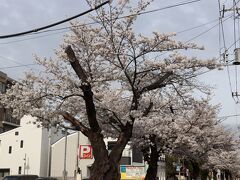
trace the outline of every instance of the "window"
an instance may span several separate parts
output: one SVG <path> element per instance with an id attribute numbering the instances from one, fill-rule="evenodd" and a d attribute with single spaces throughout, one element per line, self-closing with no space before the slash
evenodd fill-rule
<path id="1" fill-rule="evenodd" d="M 20 148 L 23 148 L 23 140 L 21 140 L 20 144 Z"/>
<path id="2" fill-rule="evenodd" d="M 22 167 L 20 166 L 19 165 L 18 174 L 21 174 Z"/>
<path id="3" fill-rule="evenodd" d="M 0 91 L 1 93 L 5 93 L 6 91 L 6 87 L 5 83 L 1 82 L 0 83 Z"/>
<path id="4" fill-rule="evenodd" d="M 131 157 L 129 157 L 123 156 L 122 158 L 121 156 L 120 165 L 131 165 Z"/>
<path id="5" fill-rule="evenodd" d="M 9 154 L 13 153 L 12 152 L 12 146 L 9 146 Z"/>
<path id="6" fill-rule="evenodd" d="M 142 163 L 143 163 L 143 155 L 141 151 L 138 149 L 140 148 L 134 147 L 132 149 L 132 154 L 133 162 Z"/>
<path id="7" fill-rule="evenodd" d="M 0 177 L 4 177 L 10 174 L 10 169 L 0 169 Z"/>
<path id="8" fill-rule="evenodd" d="M 19 136 L 19 132 L 15 132 L 16 137 L 18 134 Z"/>

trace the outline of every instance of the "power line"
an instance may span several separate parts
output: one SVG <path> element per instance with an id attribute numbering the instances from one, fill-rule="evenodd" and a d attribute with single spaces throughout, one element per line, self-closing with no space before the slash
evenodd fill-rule
<path id="1" fill-rule="evenodd" d="M 50 24 L 42 27 L 26 31 L 18 33 L 6 35 L 0 36 L 0 39 L 4 39 L 14 37 L 21 36 L 33 33 L 46 29 L 59 25 L 74 19 L 89 13 L 93 11 L 98 9 L 108 3 L 110 3 L 110 1 L 108 0 L 102 3 L 103 4 L 98 5 L 93 8 L 90 9 L 84 12 L 79 14 L 63 20 L 59 21 L 55 23 Z"/>
<path id="2" fill-rule="evenodd" d="M 165 7 L 143 12 L 141 13 L 133 14 L 125 16 L 120 17 L 117 19 L 120 19 L 133 16 L 136 15 L 140 15 L 154 12 L 162 10 L 179 6 L 196 2 L 201 1 L 199 0 L 193 0 L 195 1 L 190 1 L 184 2 L 177 4 Z M 206 25 L 216 21 L 217 20 L 218 20 L 217 18 L 206 23 L 196 26 L 190 28 L 177 32 L 177 34 L 183 33 L 189 31 Z M 1 44 L 8 44 L 22 41 L 27 40 L 43 37 L 53 35 L 54 34 L 48 34 L 46 35 L 35 37 L 28 38 L 26 39 L 22 39 L 14 41 L 10 41 L 5 43 L 0 43 Z M 35 65 L 37 64 L 21 64 L 17 66 L 11 66 L 0 68 L 1 69 L 5 69 L 16 68 L 30 66 Z M 51 31 L 65 30 L 70 28 L 71 27 L 64 27 L 66 28 L 61 28 L 53 30 L 48 30 L 40 32 L 38 33 L 41 33 Z M 85 24 L 84 25 L 88 25 L 98 23 L 96 22 L 93 22 Z M 53 33 L 56 34 L 62 33 L 67 31 L 63 31 L 64 32 L 61 32 Z M 83 25 L 79 25 L 82 26 L 84 26 Z M 66 30 L 68 31 L 70 30 Z"/>
<path id="3" fill-rule="evenodd" d="M 22 64 L 15 60 L 7 57 L 5 57 L 1 55 L 0 54 L 0 58 L 4 60 L 11 61 L 16 64 L 22 65 Z"/>
<path id="4" fill-rule="evenodd" d="M 43 35 L 39 36 L 31 37 L 23 39 L 15 40 L 2 43 L 0 43 L 0 45 L 10 44 L 20 42 L 29 40 L 36 39 L 40 38 L 54 35 L 64 33 L 69 31 L 70 30 L 65 30 L 63 31 L 57 32 Z"/>
<path id="5" fill-rule="evenodd" d="M 208 29 L 204 31 L 193 37 L 185 42 L 186 43 L 187 43 L 203 35 L 207 33 L 211 30 L 218 26 L 220 24 L 218 23 L 214 25 Z M 231 15 L 227 17 L 223 22 L 231 18 L 233 16 Z"/>
<path id="6" fill-rule="evenodd" d="M 37 65 L 39 64 L 33 63 L 30 64 L 25 64 L 13 66 L 1 67 L 0 70 L 6 69 L 17 68 L 21 67 L 25 67 Z"/>
<path id="7" fill-rule="evenodd" d="M 129 15 L 121 16 L 117 18 L 111 19 L 114 20 L 121 19 L 134 16 L 140 15 L 147 14 L 160 11 L 176 7 L 185 5 L 190 4 L 201 1 L 202 0 L 194 0 L 190 1 L 186 1 L 176 4 L 164 7 L 151 10 L 137 13 L 134 13 Z M 52 29 L 40 32 L 35 33 L 33 34 L 37 34 L 51 31 L 55 31 L 59 30 L 68 29 L 71 27 L 75 27 L 82 26 L 84 25 L 79 25 L 75 26 L 70 26 L 56 29 Z M 85 25 L 89 25 L 96 24 L 99 22 L 92 22 L 88 23 L 84 24 Z"/>
<path id="8" fill-rule="evenodd" d="M 229 115 L 218 117 L 219 118 L 227 118 L 236 117 L 240 116 L 240 114 L 232 114 L 234 115 Z"/>
<path id="9" fill-rule="evenodd" d="M 186 1 L 176 4 L 168 6 L 161 8 L 159 8 L 147 11 L 136 13 L 131 14 L 129 15 L 121 16 L 117 18 L 111 19 L 114 20 L 121 19 L 134 16 L 140 15 L 147 14 L 159 11 L 162 11 L 163 10 L 172 8 L 185 5 L 193 3 L 200 1 L 202 0 L 193 0 L 191 1 Z M 79 25 L 75 26 L 69 26 L 61 28 L 56 29 L 52 29 L 39 32 L 34 33 L 34 34 L 38 34 L 48 32 L 61 30 L 68 29 L 72 27 L 84 26 L 82 25 Z M 84 24 L 85 25 L 89 25 L 96 24 L 99 22 L 92 22 L 88 23 Z"/>
<path id="10" fill-rule="evenodd" d="M 183 33 L 187 32 L 194 29 L 199 28 L 212 23 L 218 20 L 219 19 L 216 19 L 212 20 L 203 24 L 191 27 L 192 28 L 188 28 L 180 31 L 176 33 L 177 35 Z M 53 35 L 51 34 L 47 34 L 49 35 L 44 35 L 36 37 L 32 37 L 27 39 L 23 39 L 14 41 L 12 41 L 5 43 L 0 43 L 1 44 L 13 43 L 22 41 L 27 40 L 33 39 L 41 37 Z M 29 66 L 29 65 L 31 66 L 35 64 L 21 64 L 23 65 L 15 66 L 11 66 L 0 68 L 1 69 L 6 69 L 18 67 L 18 68 L 21 67 Z M 59 32 L 56 32 L 58 33 L 53 33 L 55 34 L 59 34 Z M 62 32 L 60 32 L 60 33 L 64 33 Z M 65 32 L 67 31 L 63 31 Z M 199 38 L 199 35 L 198 36 Z M 196 36 L 195 37 L 196 39 Z"/>
<path id="11" fill-rule="evenodd" d="M 44 35 L 32 37 L 27 38 L 23 39 L 15 40 L 2 43 L 0 43 L 0 45 L 10 44 L 24 41 L 29 40 L 36 39 L 40 38 L 54 35 L 63 33 L 71 31 L 67 29 L 71 28 L 70 27 L 70 26 L 68 27 L 62 28 L 51 30 L 52 31 L 57 31 L 61 30 L 63 31 L 52 33 L 51 33 Z M 212 20 L 202 24 L 188 28 L 180 31 L 176 32 L 177 35 L 193 30 L 207 25 L 212 23 L 218 21 L 218 17 L 217 19 Z M 94 24 L 97 22 L 94 22 L 92 23 L 83 24 L 86 25 Z M 77 27 L 82 26 L 84 25 L 80 25 L 76 26 L 72 26 L 75 27 Z M 45 30 L 44 32 L 46 32 Z"/>
<path id="12" fill-rule="evenodd" d="M 217 19 L 212 20 L 202 24 L 195 26 L 189 28 L 181 31 L 179 31 L 175 34 L 179 34 L 189 31 L 202 27 L 212 23 L 218 21 L 218 17 Z"/>
<path id="13" fill-rule="evenodd" d="M 223 59 L 225 63 L 226 61 L 228 81 L 230 88 L 231 94 L 235 102 L 238 103 L 238 69 L 236 65 L 235 68 L 235 91 L 237 92 L 233 92 L 233 88 L 231 80 L 229 66 L 228 59 L 225 58 L 228 58 L 228 50 L 234 46 L 235 50 L 236 49 L 236 45 L 239 40 L 236 35 L 237 35 L 236 28 L 236 10 L 238 9 L 237 6 L 240 1 L 240 0 L 238 0 L 236 3 L 236 0 L 232 0 L 233 4 L 231 8 L 226 10 L 224 6 L 223 5 L 223 10 L 220 9 L 220 0 L 218 0 L 219 10 L 219 44 L 220 48 L 219 46 L 220 61 L 223 54 Z M 231 44 L 227 49 L 226 45 L 224 29 L 222 18 L 224 17 L 224 12 L 227 11 L 231 11 L 229 10 L 233 11 L 232 15 L 234 20 L 233 21 L 234 24 L 233 25 L 234 29 L 233 34 L 234 40 L 233 44 Z M 222 32 L 223 46 L 224 51 L 222 54 L 221 45 L 221 34 Z M 237 99 L 234 98 L 236 95 Z M 239 21 L 238 22 L 239 24 Z"/>
<path id="14" fill-rule="evenodd" d="M 23 32 L 24 33 L 29 32 L 26 34 L 16 33 L 19 35 L 13 34 L 14 36 L 8 35 L 5 36 L 17 37 L 16 36 L 29 35 L 34 35 L 49 32 L 64 30 L 67 30 L 65 31 L 59 32 L 62 33 L 69 31 L 69 28 L 71 27 L 75 27 L 87 25 L 97 24 L 99 22 L 92 22 L 82 25 L 74 26 L 69 26 L 61 28 L 45 30 L 46 31 L 41 31 L 40 30 L 44 30 L 42 28 L 46 29 L 50 27 L 46 26 L 44 26 L 44 27 L 29 31 Z M 191 1 L 184 1 L 184 2 L 173 5 L 168 6 L 161 8 L 159 8 L 143 12 L 130 14 L 131 15 L 122 16 L 114 19 L 112 20 L 121 19 L 138 15 L 141 15 L 155 12 L 163 10 L 172 8 L 189 4 L 197 2 L 202 0 L 193 0 Z M 1 44 L 9 44 L 11 43 L 25 41 L 23 40 L 36 39 L 34 38 L 26 38 L 28 39 L 24 39 L 13 41 L 8 42 L 4 43 L 0 43 Z M 9 37 L 0 36 L 0 39 L 9 38 Z M 68 20 L 68 22 L 70 18 L 70 20 L 75 18 L 72 17 L 65 20 L 62 21 L 64 21 Z M 36 38 L 45 37 L 45 36 L 44 36 L 40 36 Z M 89 10 L 85 12 L 84 13 L 85 13 L 93 10 Z M 77 18 L 75 17 L 80 15 L 80 14 L 73 17 Z M 48 34 L 47 36 L 51 35 L 53 34 Z M 56 34 L 60 34 L 58 33 L 53 33 Z M 53 24 L 57 24 L 57 25 L 59 24 L 55 23 Z M 107 3 L 106 1 L 105 4 Z M 53 27 L 52 25 L 51 27 Z"/>

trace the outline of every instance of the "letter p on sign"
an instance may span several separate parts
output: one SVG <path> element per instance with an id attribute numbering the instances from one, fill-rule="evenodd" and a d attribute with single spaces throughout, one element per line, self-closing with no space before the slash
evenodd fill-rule
<path id="1" fill-rule="evenodd" d="M 79 158 L 82 159 L 92 159 L 93 158 L 92 151 L 92 146 L 90 145 L 80 145 Z"/>

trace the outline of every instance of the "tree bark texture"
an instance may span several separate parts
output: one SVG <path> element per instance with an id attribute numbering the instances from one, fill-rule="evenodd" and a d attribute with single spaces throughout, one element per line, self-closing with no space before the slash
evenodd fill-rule
<path id="1" fill-rule="evenodd" d="M 159 154 L 157 148 L 157 146 L 155 141 L 155 137 L 153 134 L 150 138 L 150 139 L 152 143 L 152 145 L 150 147 L 151 152 L 150 153 L 150 157 L 148 163 L 149 167 L 148 165 L 147 173 L 145 177 L 145 180 L 156 180 L 158 167 L 158 162 Z"/>
<path id="2" fill-rule="evenodd" d="M 86 72 L 79 62 L 73 50 L 70 45 L 66 47 L 65 51 L 69 59 L 71 65 L 73 69 L 78 77 L 82 82 L 81 87 L 80 87 L 83 93 L 83 98 L 85 102 L 86 110 L 88 121 L 90 127 L 89 129 L 85 127 L 81 124 L 77 123 L 74 118 L 69 116 L 66 112 L 64 115 L 65 119 L 67 119 L 72 123 L 77 126 L 78 126 L 81 131 L 85 130 L 85 135 L 87 135 L 92 145 L 94 158 L 95 160 L 90 170 L 90 180 L 120 180 L 119 164 L 122 156 L 122 153 L 126 145 L 129 141 L 132 135 L 132 130 L 133 126 L 130 122 L 123 126 L 121 126 L 121 132 L 116 143 L 113 148 L 110 154 L 109 154 L 104 142 L 104 138 L 101 132 L 102 131 L 99 125 L 96 114 L 96 110 L 93 98 L 93 94 L 91 84 L 87 81 L 88 77 Z"/>
<path id="3" fill-rule="evenodd" d="M 103 135 L 97 132 L 90 132 L 88 137 L 90 141 L 93 148 L 93 153 L 95 160 L 90 170 L 90 180 L 120 180 L 120 165 L 119 165 L 122 155 L 122 153 L 124 149 L 130 138 L 130 134 L 124 132 L 120 134 L 117 141 L 110 154 L 109 154 L 105 144 Z"/>

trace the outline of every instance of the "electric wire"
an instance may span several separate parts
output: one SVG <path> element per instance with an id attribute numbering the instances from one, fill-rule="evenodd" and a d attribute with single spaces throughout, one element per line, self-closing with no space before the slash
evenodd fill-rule
<path id="1" fill-rule="evenodd" d="M 218 43 L 219 47 L 219 56 L 221 61 L 221 46 L 222 48 L 221 41 L 221 21 L 220 23 L 221 19 L 220 17 L 218 18 L 219 22 L 219 32 L 218 36 L 219 34 L 218 39 L 218 41 L 219 45 Z M 221 9 L 220 0 L 218 0 L 219 9 L 219 13 L 221 17 L 221 10 L 220 12 Z"/>
<path id="2" fill-rule="evenodd" d="M 35 39 L 37 38 L 49 36 L 54 34 L 58 34 L 62 33 L 67 32 L 66 29 L 69 29 L 69 27 L 64 27 L 66 28 L 62 28 L 50 30 L 44 31 L 38 33 L 34 33 L 32 34 L 37 34 L 49 32 L 56 31 L 64 30 L 66 31 L 63 31 L 55 33 L 45 35 L 36 37 L 32 37 L 30 38 L 13 41 L 4 43 L 0 43 L 1 44 L 7 44 L 11 43 L 24 41 L 26 40 Z M 176 33 L 178 34 L 182 33 L 198 28 L 216 21 L 217 20 L 214 20 L 207 23 L 197 26 L 190 28 Z M 216 27 L 216 26 L 220 24 L 218 23 L 219 24 L 215 25 L 207 30 L 192 38 L 187 41 L 188 42 L 189 42 L 195 39 L 208 32 L 212 29 Z M 0 68 L 1 69 L 15 68 L 25 66 L 27 66 L 38 65 L 34 63 L 30 64 L 21 64 L 17 66 L 12 66 Z M 1 39 L 11 37 L 21 36 L 24 34 L 20 33 L 16 33 L 16 34 L 2 36 L 0 36 Z M 240 114 L 237 114 L 237 113 L 233 115 L 229 115 L 218 117 L 221 118 L 227 118 L 240 116 Z M 40 27 L 39 29 L 33 30 L 32 30 L 33 32 L 40 31 L 41 29 Z M 239 38 L 238 40 L 236 40 L 235 39 L 235 44 L 232 44 L 236 46 L 236 42 L 239 41 L 240 44 Z M 156 10 L 151 10 L 153 11 L 149 11 L 148 13 L 158 11 Z M 23 33 L 33 33 L 28 31 L 27 31 Z M 196 2 L 201 0 L 197 0 L 195 1 L 190 1 L 192 2 Z M 142 13 L 138 15 L 145 14 L 147 13 Z M 227 48 L 230 49 L 231 47 Z M 164 8 L 160 9 L 163 10 L 163 9 Z M 235 31 L 234 34 L 236 33 Z M 225 39 L 224 42 L 225 44 Z M 172 5 L 171 7 L 173 7 Z M 170 8 L 169 6 L 168 8 Z M 1 55 L 0 57 L 2 57 Z M 207 72 L 209 72 L 208 70 Z M 240 32 L 240 29 L 239 30 Z"/>
<path id="3" fill-rule="evenodd" d="M 188 28 L 184 30 L 177 32 L 176 35 L 187 32 L 194 29 L 199 28 L 212 23 L 218 21 L 218 19 L 213 19 L 215 20 L 212 20 L 206 23 L 196 26 L 194 26 L 190 28 Z M 206 33 L 215 27 L 217 26 L 215 25 L 211 27 L 208 30 L 204 31 L 205 32 L 200 34 L 202 35 Z M 197 38 L 198 37 L 200 37 L 199 33 L 196 37 L 195 35 L 193 39 L 192 37 L 191 40 L 193 40 Z M 232 16 L 227 16 L 225 20 L 225 21 L 229 19 Z M 155 57 L 156 58 L 161 56 L 165 54 L 163 53 Z M 19 68 L 20 67 L 28 66 L 28 63 L 27 65 L 17 66 Z M 10 43 L 17 42 L 19 41 L 11 41 L 13 42 L 8 42 Z M 11 66 L 7 67 L 6 68 L 7 69 L 11 68 Z M 33 37 L 30 39 L 36 38 L 38 37 Z M 34 65 L 35 64 L 30 64 L 30 66 Z M 5 68 L 5 67 L 1 68 L 0 69 L 5 69 Z M 16 67 L 16 66 L 13 66 L 13 68 Z"/>
<path id="4" fill-rule="evenodd" d="M 130 14 L 130 15 L 121 16 L 117 18 L 113 19 L 109 19 L 112 20 L 114 20 L 126 18 L 139 15 L 147 14 L 160 11 L 176 7 L 185 5 L 190 4 L 201 1 L 202 0 L 194 0 L 190 1 L 184 1 L 177 4 L 172 5 L 160 8 L 155 9 L 142 12 Z M 79 25 L 75 26 L 71 26 L 55 29 L 46 30 L 41 32 L 37 32 L 33 34 L 36 34 L 52 31 L 58 30 L 69 29 L 72 27 L 76 27 L 81 26 L 83 25 Z M 99 22 L 92 22 L 88 23 L 84 24 L 85 25 L 89 25 L 96 24 Z"/>
<path id="5" fill-rule="evenodd" d="M 218 23 L 214 25 L 206 30 L 193 37 L 186 41 L 184 42 L 186 43 L 191 42 L 191 41 L 196 39 L 201 36 L 207 33 L 213 29 L 219 26 L 219 21 Z M 227 16 L 226 19 L 223 20 L 223 22 L 224 22 L 231 18 L 233 16 L 231 15 L 229 16 Z"/>
<path id="6" fill-rule="evenodd" d="M 213 26 L 206 30 L 205 30 L 199 34 L 195 36 L 184 42 L 184 43 L 188 43 L 194 40 L 207 33 L 211 30 L 218 26 L 220 24 L 218 23 L 214 25 Z M 163 53 L 154 57 L 154 59 L 158 58 L 166 54 L 168 52 L 163 52 Z M 231 15 L 227 17 L 224 21 L 226 21 L 232 17 L 232 15 Z"/>
<path id="7" fill-rule="evenodd" d="M 234 28 L 233 29 L 234 33 L 233 31 L 234 35 L 234 42 L 237 42 L 236 41 L 236 21 L 235 14 L 236 16 L 235 12 L 235 8 L 234 9 L 233 7 L 233 22 Z M 233 6 L 235 7 L 236 6 L 236 4 L 235 0 L 233 0 Z M 235 50 L 236 48 L 236 43 L 234 45 Z"/>
<path id="8" fill-rule="evenodd" d="M 29 64 L 25 64 L 21 65 L 11 66 L 1 67 L 0 70 L 7 69 L 17 68 L 21 67 L 25 67 L 37 65 L 39 64 L 33 63 Z"/>
<path id="9" fill-rule="evenodd" d="M 219 31 L 222 35 L 224 50 L 223 54 L 223 58 L 226 63 L 227 68 L 227 74 L 230 88 L 231 94 L 235 102 L 236 102 L 234 95 L 233 88 L 230 75 L 230 72 L 228 60 L 225 59 L 228 58 L 228 54 L 227 53 L 229 49 L 234 45 L 236 50 L 236 44 L 239 39 L 237 41 L 236 36 L 236 31 L 235 14 L 235 8 L 240 1 L 240 0 L 237 1 L 233 0 L 233 6 L 231 8 L 234 12 L 233 11 L 234 25 L 234 43 L 227 48 L 226 47 L 225 35 L 222 17 L 221 13 L 221 9 L 220 0 L 218 0 L 219 8 L 219 22 L 221 25 L 221 31 Z M 236 87 L 236 96 L 237 94 L 238 89 L 237 74 L 237 68 L 235 65 L 235 69 L 236 83 L 235 81 Z M 220 60 L 221 58 L 221 47 L 219 48 L 220 54 Z M 223 13 L 224 15 L 224 11 L 223 9 Z"/>
<path id="10" fill-rule="evenodd" d="M 240 114 L 232 114 L 234 115 L 229 115 L 217 117 L 220 118 L 227 118 L 236 117 L 240 116 Z"/>
<path id="11" fill-rule="evenodd" d="M 202 27 L 212 23 L 218 21 L 218 18 L 207 22 L 200 25 L 194 26 L 187 29 L 176 32 L 176 34 L 179 34 L 189 31 Z"/>
<path id="12" fill-rule="evenodd" d="M 54 35 L 63 33 L 68 32 L 70 31 L 68 30 L 65 29 L 65 30 L 59 32 L 51 33 L 39 36 L 31 37 L 23 39 L 10 41 L 6 42 L 0 43 L 0 45 L 10 44 L 20 42 L 29 40 L 36 39 L 40 38 Z M 195 29 L 200 28 L 209 24 L 213 24 L 211 23 L 218 21 L 218 17 L 217 19 L 212 20 L 202 24 L 188 28 L 180 31 L 176 32 L 176 36 L 177 35 L 190 31 Z M 90 23 L 86 24 L 87 25 Z"/>
<path id="13" fill-rule="evenodd" d="M 8 57 L 3 57 L 5 56 L 0 55 L 0 61 L 1 59 L 4 60 L 10 61 L 16 64 L 18 65 L 12 66 L 1 67 L 0 69 L 8 69 L 16 67 L 27 67 L 31 65 L 34 65 L 32 64 L 34 63 L 29 64 L 25 64 L 21 63 L 20 62 Z M 35 65 L 37 65 L 37 64 L 33 64 Z M 37 70 L 34 68 L 33 68 L 33 69 Z"/>
<path id="14" fill-rule="evenodd" d="M 24 39 L 23 39 L 12 41 L 0 43 L 1 44 L 7 44 L 29 40 L 43 37 L 58 34 L 68 32 L 71 27 L 78 27 L 88 25 L 96 24 L 99 22 L 88 22 L 90 23 L 81 24 L 83 25 L 69 26 L 61 28 L 45 30 L 46 31 L 35 32 L 27 35 L 34 35 L 42 33 L 51 32 L 60 31 L 62 32 L 50 34 L 36 37 L 32 37 Z M 123 16 L 114 19 L 112 20 L 121 19 L 138 15 L 141 15 L 155 12 L 167 9 L 176 7 L 193 3 L 200 1 L 202 0 L 194 0 L 192 1 L 186 1 L 173 5 L 164 7 L 142 12 L 140 13 L 134 13 L 129 15 Z M 193 29 L 195 28 L 199 28 L 197 27 L 193 27 Z M 210 22 L 209 22 L 205 24 L 212 23 Z M 178 32 L 181 33 L 183 32 Z M 213 21 L 215 21 L 214 19 Z M 187 29 L 186 31 L 188 31 Z"/>
<path id="15" fill-rule="evenodd" d="M 74 19 L 80 17 L 93 11 L 98 9 L 106 4 L 110 3 L 110 0 L 108 0 L 104 2 L 99 5 L 96 6 L 84 12 L 71 17 L 48 25 L 34 29 L 22 32 L 12 34 L 4 35 L 0 36 L 0 39 L 4 39 L 9 38 L 21 36 L 33 33 L 46 29 L 59 25 Z"/>
<path id="16" fill-rule="evenodd" d="M 236 42 L 234 40 L 234 43 L 228 48 L 226 48 L 226 45 L 225 36 L 223 23 L 221 15 L 221 11 L 219 8 L 219 10 L 220 16 L 219 14 L 220 18 L 222 31 L 222 36 L 224 45 L 225 51 L 228 51 L 231 47 L 235 45 Z M 240 0 L 237 1 L 239 2 L 235 3 L 236 4 L 231 7 L 232 8 L 234 8 L 240 1 Z M 220 0 L 218 1 L 220 4 Z M 219 7 L 220 9 L 220 5 L 219 3 Z M 233 16 L 228 16 L 231 17 Z M 239 42 L 239 39 L 238 40 Z"/>
<path id="17" fill-rule="evenodd" d="M 69 30 L 65 30 L 63 31 L 52 33 L 47 34 L 38 36 L 31 37 L 17 40 L 10 41 L 1 43 L 0 44 L 1 45 L 11 44 L 25 41 L 30 40 L 36 39 L 44 37 L 46 37 L 50 36 L 64 33 L 69 32 Z"/>
<path id="18" fill-rule="evenodd" d="M 24 65 L 15 60 L 7 57 L 5 57 L 1 55 L 0 54 L 0 58 L 4 60 L 10 61 L 14 63 L 20 65 Z"/>
<path id="19" fill-rule="evenodd" d="M 227 72 L 229 84 L 231 92 L 231 96 L 233 91 L 232 90 L 232 85 L 230 75 L 229 65 L 227 64 L 226 68 L 227 66 Z"/>
<path id="20" fill-rule="evenodd" d="M 220 17 L 220 23 L 222 34 L 223 42 L 224 48 L 224 52 L 226 49 L 226 45 L 225 36 L 223 22 L 222 17 Z"/>
<path id="21" fill-rule="evenodd" d="M 226 61 L 226 58 L 228 58 L 228 56 L 226 56 L 227 51 L 226 49 L 226 45 L 225 36 L 223 22 L 223 16 L 221 14 L 221 7 L 220 0 L 218 0 L 219 10 L 219 33 L 220 33 L 222 34 L 223 43 L 224 49 L 223 58 L 224 62 L 227 62 L 229 61 Z M 231 96 L 232 94 L 233 96 L 232 92 L 233 93 L 232 85 L 230 76 L 230 72 L 229 68 L 228 63 L 227 63 L 227 67 L 226 70 L 227 68 L 228 81 L 230 89 Z M 221 46 L 220 46 L 219 50 L 220 56 L 219 55 L 220 59 L 221 60 L 222 53 L 221 52 Z M 221 35 L 219 34 L 219 43 L 221 45 L 220 42 L 221 44 Z"/>
<path id="22" fill-rule="evenodd" d="M 240 38 L 240 22 L 238 17 L 237 21 L 238 19 L 238 34 Z M 239 45 L 238 45 L 240 48 L 240 41 L 238 41 Z"/>
<path id="23" fill-rule="evenodd" d="M 199 0 L 193 0 L 195 1 L 190 1 L 184 2 L 177 4 L 165 7 L 143 12 L 142 13 L 134 14 L 129 15 L 120 17 L 118 18 L 120 19 L 133 16 L 134 15 L 140 15 L 154 12 L 162 10 L 179 6 L 196 2 L 201 1 Z M 26 64 L 16 63 L 16 61 L 15 62 L 15 63 L 19 65 L 14 66 L 10 66 L 2 67 L 0 68 L 1 70 L 6 69 L 16 68 L 32 66 L 36 65 L 38 65 L 34 63 L 28 64 Z M 1 44 L 7 44 L 24 41 L 27 40 L 34 39 L 47 36 L 53 35 L 53 32 L 52 34 L 49 34 L 36 37 L 31 37 L 29 38 L 12 41 L 6 42 L 4 43 L 0 43 Z M 71 27 L 66 27 L 64 28 L 52 29 L 39 32 L 35 32 L 38 33 L 40 33 L 54 31 L 65 30 L 57 33 L 55 32 L 54 34 L 58 34 L 63 33 L 69 31 L 69 28 Z M 203 24 L 186 29 L 178 32 L 178 34 L 182 33 L 198 28 L 206 25 L 216 21 L 216 19 Z M 97 22 L 91 22 L 86 24 L 85 25 L 95 24 Z M 5 57 L 1 56 L 0 57 L 4 58 Z"/>

